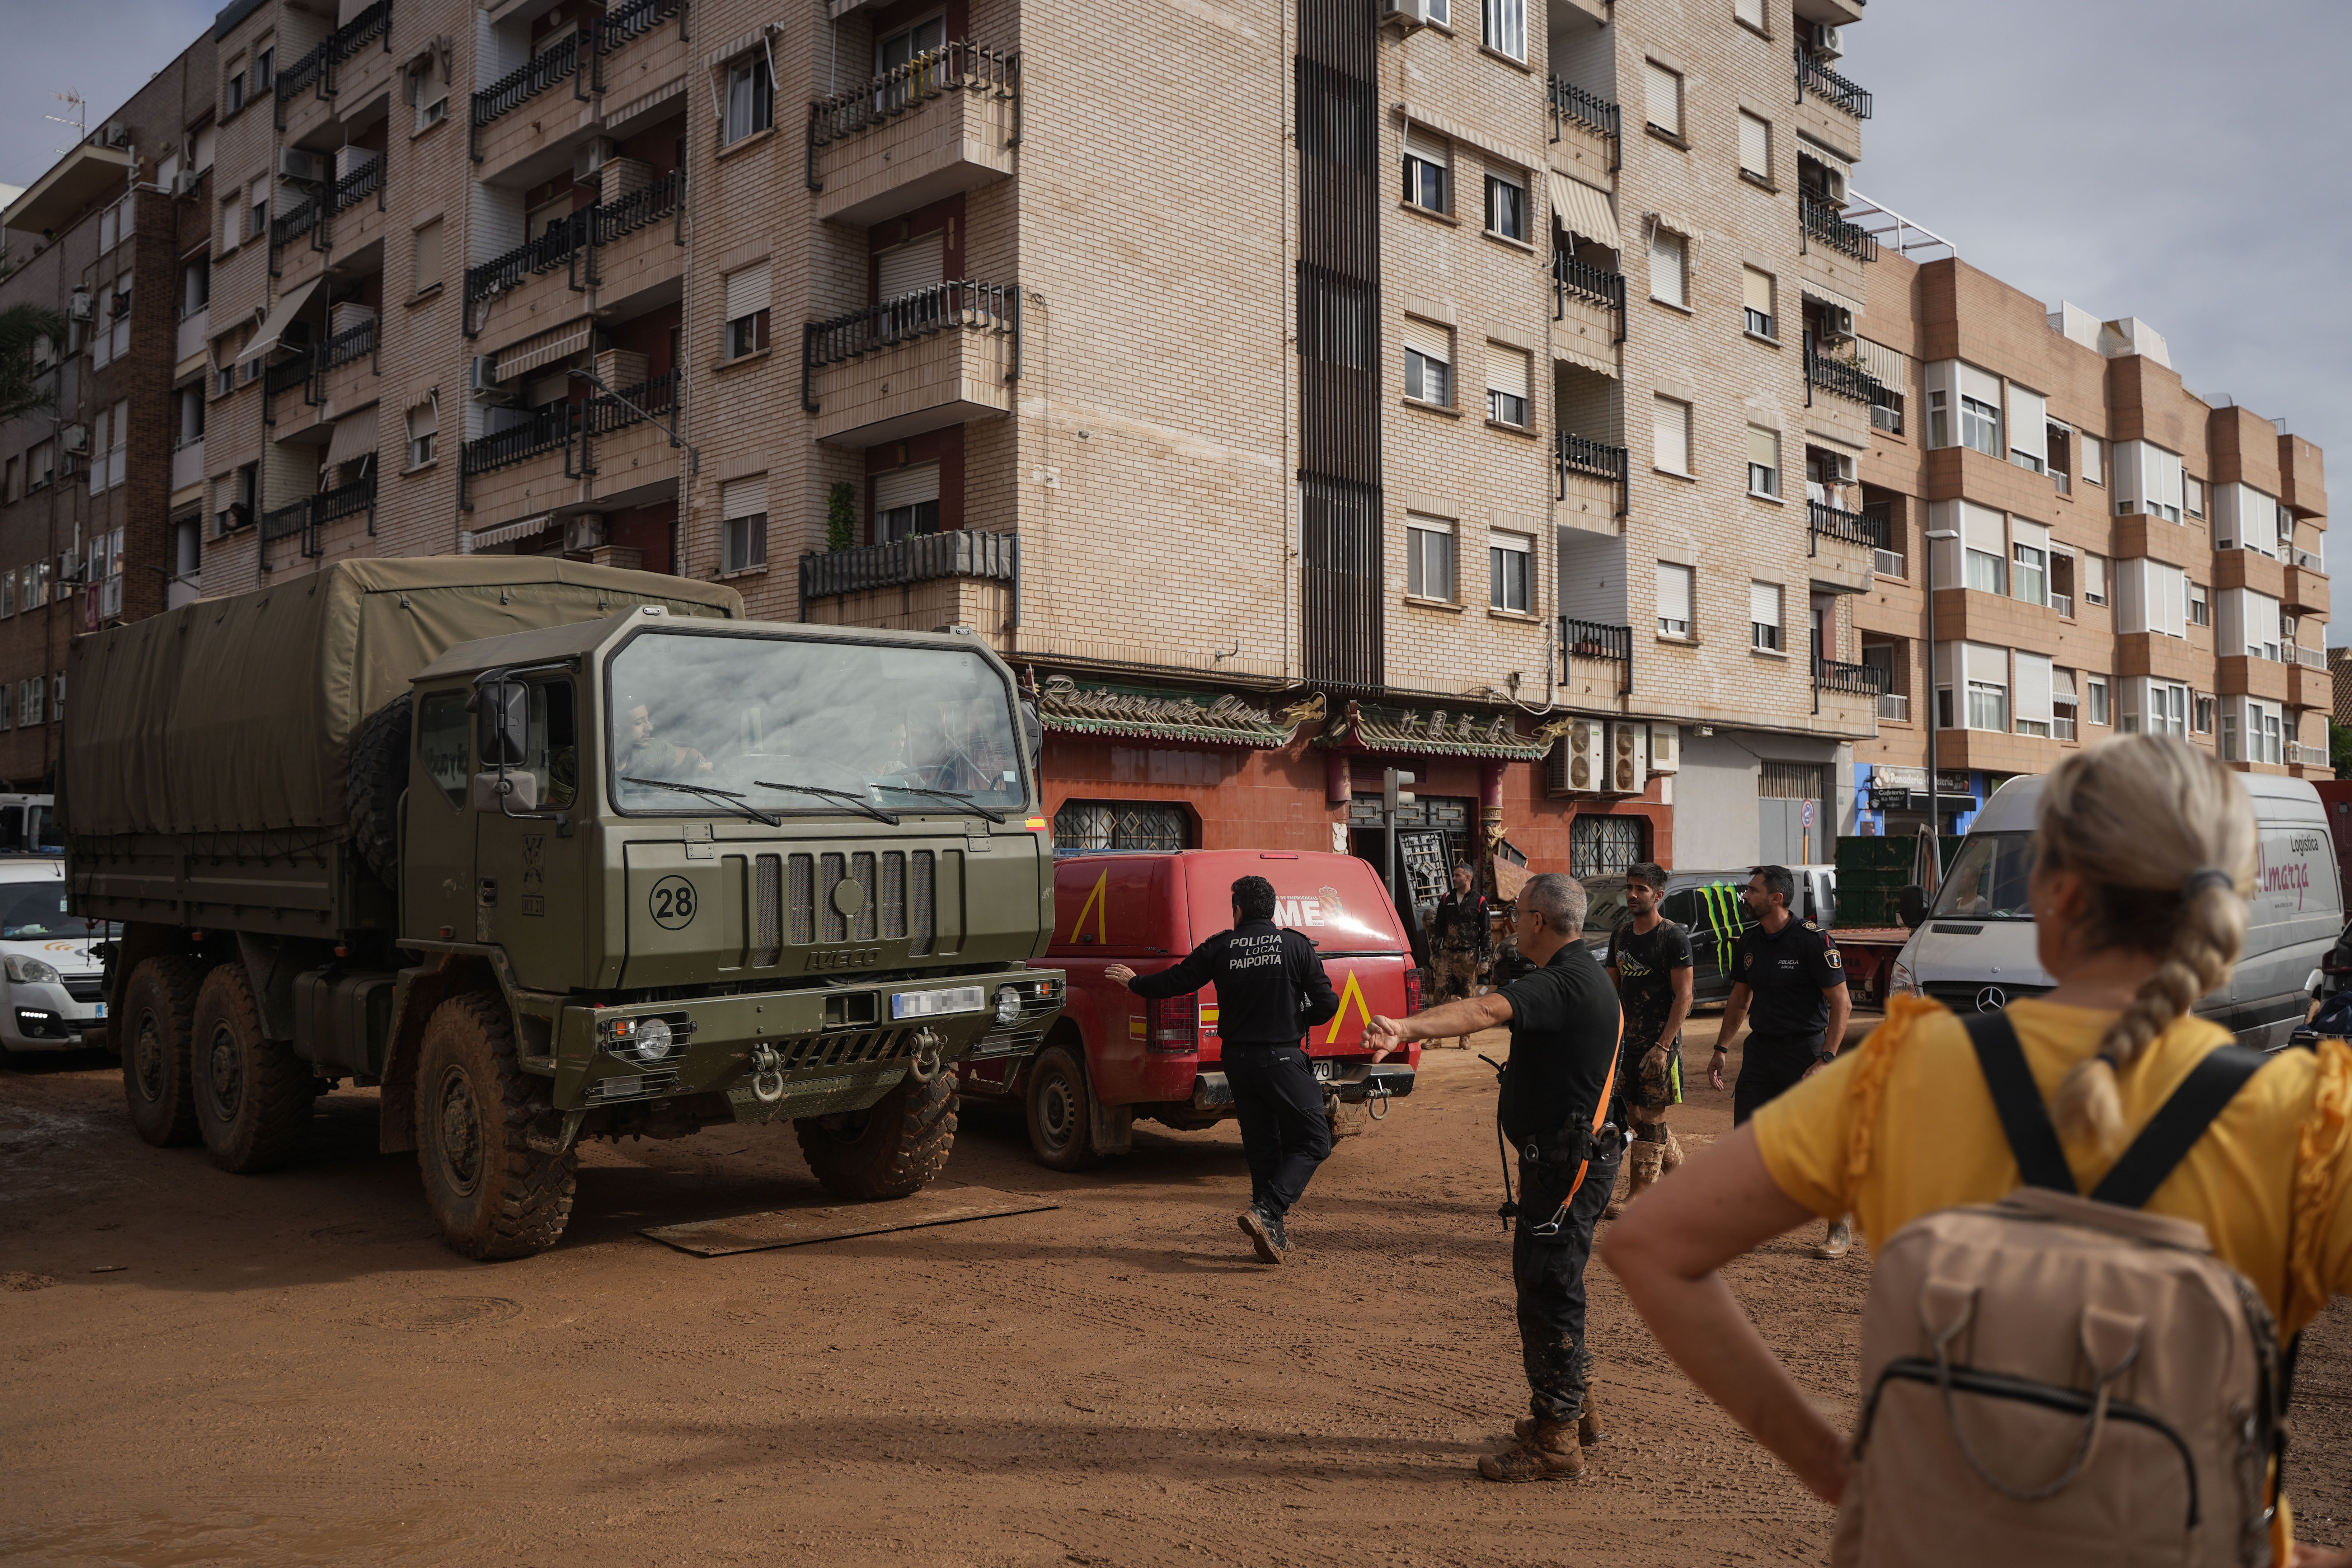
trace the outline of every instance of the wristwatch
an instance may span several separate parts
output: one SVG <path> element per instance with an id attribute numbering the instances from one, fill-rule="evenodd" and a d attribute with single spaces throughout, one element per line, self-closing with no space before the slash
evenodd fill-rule
<path id="1" fill-rule="evenodd" d="M 1822 1049 L 1814 1053 L 1815 1062 L 1819 1065 L 1826 1065 L 1833 1061 L 1837 1053 L 1833 1050 Z"/>

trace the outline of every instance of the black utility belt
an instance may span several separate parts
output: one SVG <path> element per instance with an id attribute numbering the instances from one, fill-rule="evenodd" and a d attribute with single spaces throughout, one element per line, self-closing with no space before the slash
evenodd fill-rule
<path id="1" fill-rule="evenodd" d="M 1577 1180 L 1580 1170 L 1613 1144 L 1622 1144 L 1623 1133 L 1614 1122 L 1605 1122 L 1596 1129 L 1588 1111 L 1551 1132 L 1532 1135 L 1515 1140 L 1515 1149 L 1520 1159 L 1540 1175 L 1547 1186 L 1564 1191 Z"/>

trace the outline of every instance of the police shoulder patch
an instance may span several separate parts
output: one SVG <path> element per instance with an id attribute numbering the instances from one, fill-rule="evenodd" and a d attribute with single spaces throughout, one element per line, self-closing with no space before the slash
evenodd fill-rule
<path id="1" fill-rule="evenodd" d="M 1803 923 L 1805 929 L 1809 931 L 1817 931 L 1821 929 L 1816 921 L 1808 918 Z"/>

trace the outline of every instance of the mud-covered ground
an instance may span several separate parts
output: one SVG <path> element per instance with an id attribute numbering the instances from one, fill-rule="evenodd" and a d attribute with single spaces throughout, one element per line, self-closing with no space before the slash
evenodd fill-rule
<path id="1" fill-rule="evenodd" d="M 1232 1219 L 1246 1187 L 1236 1135 L 1138 1130 L 1135 1154 L 1077 1177 L 1035 1167 L 1011 1116 L 969 1110 L 946 1181 L 1049 1194 L 1061 1208 L 1003 1220 L 712 1259 L 682 1255 L 636 1234 L 649 1225 L 824 1202 L 785 1131 L 715 1131 L 678 1142 L 591 1147 L 565 1242 L 533 1260 L 478 1266 L 445 1251 L 425 1219 L 411 1157 L 377 1155 L 373 1094 L 331 1096 L 299 1166 L 265 1178 L 221 1174 L 200 1150 L 152 1151 L 129 1131 L 114 1069 L 80 1062 L 0 1073 L 0 1557 L 14 1563 L 186 1567 L 213 1563 L 1023 1564 L 1702 1564 L 1821 1561 L 1832 1517 L 1685 1383 L 1596 1267 L 1592 1334 L 1609 1438 L 1582 1484 L 1487 1485 L 1469 1468 L 1524 1408 L 1496 1193 L 1490 1073 L 1473 1055 L 1430 1052 L 1419 1092 L 1366 1136 L 1343 1142 L 1292 1223 L 1295 1261 L 1276 1270 L 1251 1263 Z M 1733 1280 L 1769 1338 L 1825 1405 L 1847 1406 L 1868 1258 L 1815 1261 L 1810 1228 L 1742 1263 Z M 2352 1492 L 2341 1455 L 2352 1424 L 2352 1315 L 2339 1306 L 2305 1341 L 2295 1488 L 2309 1540 L 2352 1542 Z M 1727 1129 L 1729 1099 L 1698 1085 L 1678 1124 L 1692 1145 Z"/>

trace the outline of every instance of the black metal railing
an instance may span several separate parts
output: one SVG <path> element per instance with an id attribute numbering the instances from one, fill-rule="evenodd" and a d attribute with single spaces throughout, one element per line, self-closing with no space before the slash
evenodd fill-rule
<path id="1" fill-rule="evenodd" d="M 365 357 L 374 353 L 378 342 L 378 321 L 372 318 L 359 324 L 327 338 L 318 347 L 318 370 L 324 371 Z"/>
<path id="2" fill-rule="evenodd" d="M 1879 245 L 1877 239 L 1866 230 L 1843 219 L 1837 206 L 1801 192 L 1800 196 L 1801 219 L 1804 232 L 1820 242 L 1866 263 L 1879 259 Z"/>
<path id="3" fill-rule="evenodd" d="M 1816 690 L 1876 698 L 1887 690 L 1890 671 L 1882 667 L 1821 658 L 1814 663 L 1814 682 Z"/>
<path id="4" fill-rule="evenodd" d="M 330 64 L 337 64 L 350 58 L 366 44 L 384 36 L 387 32 L 392 7 L 391 0 L 377 0 L 336 31 L 329 41 Z"/>
<path id="5" fill-rule="evenodd" d="M 263 512 L 260 517 L 260 538 L 263 543 L 274 542 L 304 531 L 310 525 L 313 497 L 304 496 L 292 503 Z"/>
<path id="6" fill-rule="evenodd" d="M 1553 121 L 1552 141 L 1558 142 L 1561 122 L 1571 121 L 1610 141 L 1612 151 L 1611 172 L 1614 172 L 1620 162 L 1621 112 L 1617 104 L 1552 76 L 1548 84 L 1548 100 Z"/>
<path id="7" fill-rule="evenodd" d="M 1615 663 L 1622 667 L 1620 692 L 1631 692 L 1633 680 L 1633 626 L 1595 623 L 1564 616 L 1559 618 L 1559 650 L 1564 669 L 1569 659 L 1577 658 Z"/>
<path id="8" fill-rule="evenodd" d="M 281 248 L 310 232 L 317 226 L 320 216 L 319 204 L 315 199 L 306 198 L 270 219 L 270 243 L 273 248 Z"/>
<path id="9" fill-rule="evenodd" d="M 576 31 L 472 96 L 472 124 L 478 128 L 485 126 L 570 77 L 579 68 L 583 34 Z"/>
<path id="10" fill-rule="evenodd" d="M 653 29 L 657 25 L 679 15 L 687 0 L 628 0 L 625 3 L 613 5 L 595 25 L 598 55 L 606 57 Z"/>
<path id="11" fill-rule="evenodd" d="M 677 369 L 664 374 L 588 399 L 584 406 L 584 429 L 590 436 L 608 433 L 675 411 L 679 378 Z"/>
<path id="12" fill-rule="evenodd" d="M 1558 499 L 1566 500 L 1568 476 L 1575 474 L 1609 482 L 1618 486 L 1619 502 L 1616 515 L 1622 516 L 1630 510 L 1628 448 L 1599 442 L 1568 432 L 1556 432 L 1554 445 L 1555 469 L 1559 481 Z"/>
<path id="13" fill-rule="evenodd" d="M 466 476 L 484 473 L 566 447 L 578 429 L 579 416 L 575 405 L 559 402 L 532 411 L 522 423 L 463 443 L 459 473 Z"/>
<path id="14" fill-rule="evenodd" d="M 1565 300 L 1572 295 L 1614 311 L 1618 319 L 1617 342 L 1625 341 L 1626 291 L 1624 275 L 1578 262 L 1564 251 L 1554 251 L 1551 271 L 1555 301 L 1555 321 L 1562 318 Z"/>
<path id="15" fill-rule="evenodd" d="M 340 214 L 370 195 L 376 194 L 383 186 L 385 159 L 381 153 L 364 165 L 336 180 L 329 189 L 329 204 L 331 214 Z"/>
<path id="16" fill-rule="evenodd" d="M 324 72 L 334 40 L 331 37 L 277 72 L 275 83 L 276 100 L 283 104 L 318 81 Z"/>
<path id="17" fill-rule="evenodd" d="M 1020 286 L 960 280 L 948 281 L 829 320 L 806 322 L 803 333 L 803 405 L 808 412 L 817 412 L 812 378 L 814 371 L 957 328 L 1009 334 L 1015 340 L 1016 371 L 1021 318 Z"/>
<path id="18" fill-rule="evenodd" d="M 919 56 L 851 89 L 812 101 L 808 135 L 812 147 L 821 147 L 866 131 L 958 89 L 1012 97 L 1019 88 L 1019 57 L 1006 50 L 954 40 Z"/>
<path id="19" fill-rule="evenodd" d="M 264 377 L 265 395 L 272 395 L 303 385 L 310 378 L 315 367 L 313 351 L 305 348 L 293 358 L 266 367 Z"/>
<path id="20" fill-rule="evenodd" d="M 1872 117 L 1872 94 L 1834 71 L 1814 53 L 1799 45 L 1795 48 L 1796 77 L 1800 88 L 1827 100 L 1834 107 L 1859 120 Z"/>
<path id="21" fill-rule="evenodd" d="M 643 189 L 609 202 L 600 202 L 549 223 L 541 234 L 504 254 L 466 270 L 464 290 L 468 336 L 473 331 L 473 307 L 522 284 L 529 278 L 568 265 L 574 258 L 677 213 L 686 184 L 686 172 L 680 168 L 658 177 Z"/>
<path id="22" fill-rule="evenodd" d="M 803 554 L 800 561 L 801 600 L 842 595 L 950 578 L 1018 581 L 1018 536 L 1013 533 L 952 530 L 867 547 Z"/>
<path id="23" fill-rule="evenodd" d="M 657 177 L 642 189 L 613 199 L 597 203 L 587 209 L 595 244 L 607 244 L 677 213 L 685 184 L 687 172 L 681 167 Z"/>
<path id="24" fill-rule="evenodd" d="M 1866 405 L 1874 405 L 1885 389 L 1858 362 L 1832 357 L 1813 349 L 1807 353 L 1807 377 L 1809 385 Z"/>
<path id="25" fill-rule="evenodd" d="M 1850 511 L 1817 500 L 1809 502 L 1810 534 L 1876 548 L 1885 546 L 1887 541 L 1886 520 L 1864 513 Z"/>
<path id="26" fill-rule="evenodd" d="M 369 510 L 373 506 L 376 486 L 375 476 L 371 472 L 359 480 L 322 491 L 311 498 L 313 524 L 322 524 Z"/>

